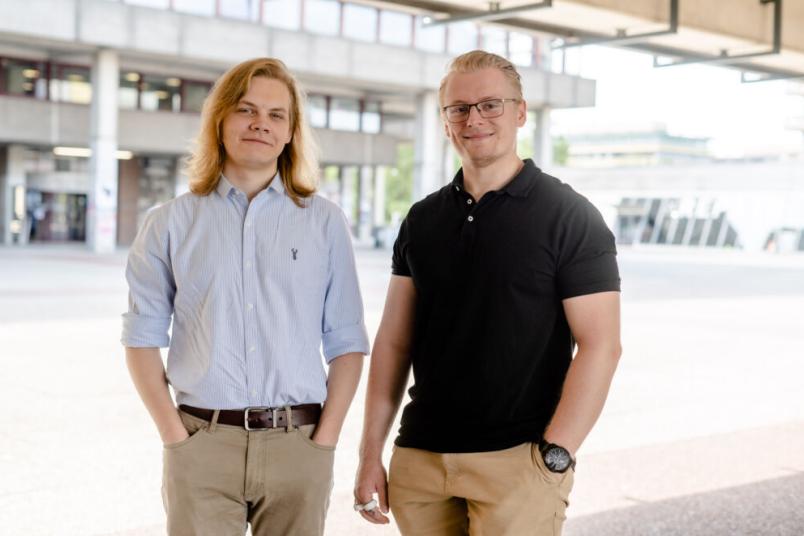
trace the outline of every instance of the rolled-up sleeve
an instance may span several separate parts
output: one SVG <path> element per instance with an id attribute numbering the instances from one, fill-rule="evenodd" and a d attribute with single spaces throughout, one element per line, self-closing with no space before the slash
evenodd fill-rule
<path id="1" fill-rule="evenodd" d="M 123 316 L 123 324 L 121 342 L 125 347 L 168 347 L 170 340 L 168 333 L 171 321 L 175 291 L 175 284 L 170 265 L 168 222 L 169 206 L 161 206 L 147 212 L 143 225 L 130 249 L 126 271 L 126 277 L 129 287 L 129 309 Z"/>
<path id="2" fill-rule="evenodd" d="M 329 218 L 327 231 L 329 247 L 329 278 L 325 298 L 322 327 L 322 345 L 325 358 L 328 364 L 335 358 L 344 354 L 355 352 L 365 354 L 369 354 L 369 342 L 364 323 L 363 304 L 360 292 L 353 249 L 347 222 L 342 212 L 338 209 Z"/>

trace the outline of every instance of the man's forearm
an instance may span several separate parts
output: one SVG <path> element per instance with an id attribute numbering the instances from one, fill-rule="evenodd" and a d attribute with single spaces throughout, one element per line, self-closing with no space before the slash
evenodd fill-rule
<path id="1" fill-rule="evenodd" d="M 330 363 L 327 384 L 327 397 L 320 420 L 315 432 L 314 440 L 323 444 L 330 445 L 336 445 L 346 415 L 354 396 L 361 376 L 363 361 L 363 355 L 359 353 L 349 353 L 336 358 Z"/>
<path id="2" fill-rule="evenodd" d="M 384 445 L 397 412 L 401 404 L 408 378 L 410 363 L 406 348 L 396 348 L 392 345 L 377 341 L 371 359 L 365 407 L 363 435 L 360 448 L 360 458 L 365 459 L 371 459 L 380 460 Z"/>
<path id="3" fill-rule="evenodd" d="M 127 365 L 135 387 L 154 422 L 163 441 L 169 443 L 180 440 L 187 435 L 170 394 L 159 348 L 127 348 L 126 353 Z"/>
<path id="4" fill-rule="evenodd" d="M 599 348 L 580 349 L 570 367 L 565 380 L 560 401 L 553 418 L 544 435 L 547 441 L 560 445 L 567 449 L 574 455 L 595 424 L 603 409 L 620 354 L 620 347 L 597 347 Z"/>

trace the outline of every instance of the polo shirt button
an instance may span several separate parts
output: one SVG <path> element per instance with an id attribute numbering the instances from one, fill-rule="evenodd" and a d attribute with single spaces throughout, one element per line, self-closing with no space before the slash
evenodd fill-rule
<path id="1" fill-rule="evenodd" d="M 472 203 L 472 199 L 468 199 L 466 200 L 467 204 L 471 205 Z"/>
<path id="2" fill-rule="evenodd" d="M 456 191 L 460 191 L 459 185 L 458 187 L 456 184 L 455 189 Z"/>
<path id="3" fill-rule="evenodd" d="M 472 222 L 474 220 L 473 216 L 469 215 L 471 216 L 467 216 L 469 217 L 467 218 L 469 222 Z"/>

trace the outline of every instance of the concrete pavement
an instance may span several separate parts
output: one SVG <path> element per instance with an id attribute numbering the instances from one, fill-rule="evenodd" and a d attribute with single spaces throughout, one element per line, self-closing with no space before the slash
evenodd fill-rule
<path id="1" fill-rule="evenodd" d="M 804 257 L 749 255 L 738 252 L 626 250 L 619 255 L 623 277 L 623 358 L 605 412 L 581 451 L 566 536 L 693 535 L 721 536 L 804 536 L 804 382 Z M 163 514 L 159 492 L 161 449 L 160 442 L 128 379 L 119 342 L 120 314 L 127 304 L 123 271 L 125 252 L 99 257 L 71 247 L 0 249 L 0 408 L 0 535 L 163 535 Z M 350 508 L 365 382 L 346 423 L 336 456 L 336 477 L 327 530 L 329 536 L 397 534 L 393 527 L 369 527 Z M 388 253 L 360 250 L 358 260 L 370 334 L 378 324 L 388 278 Z"/>

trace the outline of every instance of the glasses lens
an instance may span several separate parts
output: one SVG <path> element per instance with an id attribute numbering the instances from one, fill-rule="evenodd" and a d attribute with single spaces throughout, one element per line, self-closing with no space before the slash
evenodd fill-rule
<path id="1" fill-rule="evenodd" d="M 465 120 L 468 116 L 469 107 L 465 105 L 454 105 L 446 107 L 446 111 L 447 119 L 452 122 L 459 122 Z"/>
<path id="2" fill-rule="evenodd" d="M 479 103 L 478 106 L 483 117 L 495 117 L 501 115 L 503 111 L 503 101 L 499 99 L 494 99 Z"/>

